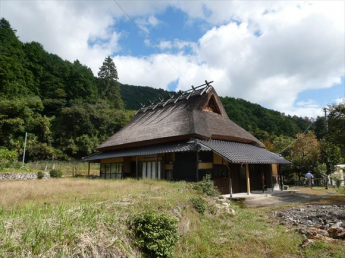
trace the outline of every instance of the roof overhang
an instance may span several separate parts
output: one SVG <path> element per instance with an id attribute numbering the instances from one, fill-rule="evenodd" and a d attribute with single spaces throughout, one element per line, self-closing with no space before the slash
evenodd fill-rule
<path id="1" fill-rule="evenodd" d="M 259 147 L 249 144 L 235 142 L 216 140 L 212 140 L 206 141 L 202 140 L 198 140 L 199 144 L 204 147 L 207 147 L 216 153 L 220 156 L 232 163 L 260 164 L 290 164 L 290 162 L 286 160 L 281 156 L 275 153 L 269 151 L 264 148 Z"/>
<path id="2" fill-rule="evenodd" d="M 107 159 L 121 157 L 146 156 L 168 153 L 179 152 L 204 151 L 212 151 L 232 163 L 262 164 L 289 164 L 291 163 L 279 155 L 266 150 L 266 149 L 249 144 L 228 141 L 214 140 L 202 140 L 192 139 L 187 142 L 154 145 L 136 148 L 131 148 L 98 153 L 88 156 L 83 158 L 83 161 L 96 162 L 103 159 Z"/>
<path id="3" fill-rule="evenodd" d="M 168 153 L 179 152 L 188 152 L 197 150 L 195 145 L 187 142 L 177 143 L 164 144 L 154 145 L 136 148 L 122 149 L 121 150 L 109 151 L 100 153 L 96 153 L 92 155 L 83 158 L 83 161 L 98 161 L 98 160 L 114 158 L 121 157 L 146 156 L 153 155 Z M 198 150 L 205 151 L 211 151 L 208 147 L 203 146 Z"/>

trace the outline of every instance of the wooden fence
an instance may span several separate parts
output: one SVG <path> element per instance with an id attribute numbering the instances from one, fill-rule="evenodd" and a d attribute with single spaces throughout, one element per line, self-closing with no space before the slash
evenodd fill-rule
<path id="1" fill-rule="evenodd" d="M 313 178 L 312 181 L 312 186 L 326 186 L 327 179 L 325 178 Z M 307 179 L 303 179 L 305 180 L 297 181 L 296 180 L 295 185 L 302 186 L 307 186 L 308 184 L 308 183 Z M 328 186 L 336 186 L 336 181 L 332 178 L 331 177 L 328 181 Z M 341 186 L 344 186 L 345 183 L 344 180 L 340 180 L 341 182 Z"/>
<path id="2" fill-rule="evenodd" d="M 53 161 L 38 161 L 34 162 L 30 162 L 24 165 L 28 167 L 33 170 L 50 172 L 50 170 L 55 169 L 61 170 L 64 174 L 64 176 L 68 176 L 87 175 L 88 171 L 88 164 L 89 163 L 85 162 Z M 100 167 L 100 165 L 96 163 L 91 163 L 90 166 L 90 175 L 99 175 Z"/>

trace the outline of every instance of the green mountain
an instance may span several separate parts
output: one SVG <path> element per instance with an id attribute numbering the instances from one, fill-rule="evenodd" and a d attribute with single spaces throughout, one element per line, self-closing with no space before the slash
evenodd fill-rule
<path id="1" fill-rule="evenodd" d="M 150 100 L 151 101 L 157 101 L 160 99 L 158 98 L 168 99 L 171 92 L 166 91 L 162 89 L 157 89 L 150 87 L 128 85 L 126 84 L 121 84 L 121 94 L 123 101 L 125 105 L 125 109 L 136 110 L 140 109 L 141 108 L 141 104 L 148 104 Z"/>
<path id="2" fill-rule="evenodd" d="M 24 43 L 19 40 L 15 31 L 7 20 L 1 18 L 0 23 L 0 147 L 14 150 L 21 154 L 25 132 L 28 132 L 27 158 L 31 160 L 46 159 L 62 159 L 79 158 L 90 154 L 94 151 L 95 147 L 126 124 L 140 107 L 140 103 L 146 104 L 150 101 L 156 101 L 160 98 L 169 99 L 169 92 L 161 89 L 121 84 L 111 78 L 111 74 L 107 74 L 104 66 L 111 66 L 112 59 L 106 58 L 102 68 L 102 75 L 98 77 L 94 76 L 90 68 L 82 64 L 77 60 L 72 63 L 44 50 L 43 46 L 36 42 Z M 251 132 L 262 141 L 273 139 L 275 135 L 284 135 L 294 137 L 296 133 L 301 132 L 309 125 L 310 119 L 286 116 L 276 111 L 270 110 L 241 99 L 225 97 L 221 99 L 230 118 L 244 128 Z M 121 98 L 114 104 L 114 99 L 119 98 L 119 91 Z"/>

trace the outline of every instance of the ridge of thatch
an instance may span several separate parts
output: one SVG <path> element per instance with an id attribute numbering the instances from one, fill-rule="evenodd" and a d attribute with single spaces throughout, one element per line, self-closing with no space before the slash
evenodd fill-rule
<path id="1" fill-rule="evenodd" d="M 171 96 L 168 100 L 161 100 L 156 103 L 151 103 L 147 106 L 143 106 L 126 126 L 97 147 L 98 150 L 106 150 L 149 145 L 177 140 L 188 139 L 192 137 L 205 140 L 214 139 L 231 141 L 254 144 L 260 147 L 265 146 L 261 142 L 248 132 L 229 119 L 223 106 L 216 92 L 210 83 L 206 82 L 206 84 L 192 89 L 175 97 Z M 216 107 L 215 112 L 210 111 L 207 107 L 211 100 Z"/>

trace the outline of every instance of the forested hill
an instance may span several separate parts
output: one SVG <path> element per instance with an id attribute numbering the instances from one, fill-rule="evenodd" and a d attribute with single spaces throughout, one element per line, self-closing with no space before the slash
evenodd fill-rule
<path id="1" fill-rule="evenodd" d="M 169 92 L 162 89 L 156 89 L 151 87 L 145 86 L 136 86 L 124 84 L 120 84 L 121 88 L 121 94 L 125 109 L 133 110 L 137 110 L 141 108 L 141 104 L 148 104 L 150 100 L 151 101 L 158 101 L 160 97 L 161 98 L 168 99 L 169 97 Z"/>
<path id="2" fill-rule="evenodd" d="M 61 159 L 78 158 L 91 154 L 100 143 L 124 126 L 134 114 L 136 109 L 140 108 L 140 103 L 146 104 L 150 101 L 156 101 L 160 98 L 169 98 L 169 92 L 163 90 L 137 86 L 126 85 L 119 83 L 115 64 L 110 57 L 106 57 L 96 78 L 90 68 L 82 64 L 77 60 L 72 63 L 46 51 L 40 43 L 35 42 L 23 43 L 16 37 L 16 32 L 5 19 L 0 19 L 0 148 L 5 148 L 16 151 L 21 155 L 25 132 L 28 132 L 27 158 L 31 160 L 42 159 Z M 296 133 L 303 131 L 309 123 L 308 119 L 285 116 L 280 113 L 240 99 L 226 97 L 221 99 L 230 118 L 263 141 L 272 138 L 276 135 L 286 135 L 294 137 Z"/>

